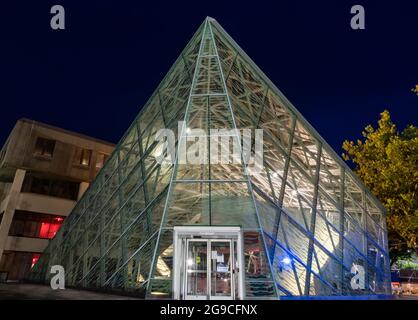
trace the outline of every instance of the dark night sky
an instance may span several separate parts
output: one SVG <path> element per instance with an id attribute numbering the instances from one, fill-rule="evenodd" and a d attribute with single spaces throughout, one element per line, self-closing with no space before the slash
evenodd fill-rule
<path id="1" fill-rule="evenodd" d="M 176 1 L 112 1 L 108 0 L 84 1 L 17 1 L 13 4 L 0 3 L 0 73 L 2 81 L 0 88 L 0 145 L 4 141 L 18 118 L 26 117 L 113 142 L 117 142 L 205 17 L 210 16 L 216 19 L 340 155 L 342 141 L 360 137 L 361 130 L 369 123 L 375 124 L 379 113 L 388 107 L 394 120 L 402 128 L 409 123 L 418 124 L 418 98 L 410 91 L 418 81 L 418 1 L 296 1 L 192 1 L 188 3 Z M 66 31 L 53 31 L 50 27 L 50 6 L 60 4 L 66 8 Z M 366 12 L 366 31 L 353 31 L 350 27 L 350 7 L 356 4 L 364 5 Z"/>

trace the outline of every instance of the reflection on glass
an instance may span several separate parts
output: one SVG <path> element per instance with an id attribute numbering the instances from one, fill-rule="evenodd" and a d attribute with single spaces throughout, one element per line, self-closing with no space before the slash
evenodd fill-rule
<path id="1" fill-rule="evenodd" d="M 231 296 L 231 245 L 229 241 L 211 241 L 211 296 Z"/>
<path id="2" fill-rule="evenodd" d="M 187 258 L 186 262 L 187 274 L 187 295 L 198 296 L 207 295 L 207 242 L 205 241 L 200 242 L 196 241 L 189 241 L 188 248 Z"/>

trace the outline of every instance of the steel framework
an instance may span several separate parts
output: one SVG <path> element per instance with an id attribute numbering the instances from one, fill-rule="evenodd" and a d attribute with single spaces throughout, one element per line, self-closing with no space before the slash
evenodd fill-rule
<path id="1" fill-rule="evenodd" d="M 127 131 L 95 180 L 69 216 L 34 268 L 31 276 L 33 280 L 48 281 L 50 266 L 57 264 L 65 266 L 67 285 L 91 288 L 104 288 L 144 293 L 149 297 L 161 295 L 171 297 L 173 227 L 183 225 L 240 225 L 244 231 L 245 277 L 245 297 L 315 296 L 370 294 L 386 294 L 390 292 L 390 274 L 384 209 L 333 150 L 214 19 L 207 17 Z M 264 129 L 264 164 L 260 172 L 248 172 L 249 168 L 241 164 L 221 164 L 208 162 L 204 165 L 183 165 L 176 159 L 175 164 L 157 162 L 155 156 L 161 149 L 160 143 L 153 138 L 160 128 L 171 128 L 181 138 L 175 143 L 186 143 L 187 128 L 216 129 Z M 352 287 L 353 267 L 365 269 L 365 288 L 359 290 Z M 241 136 L 232 134 L 231 138 L 240 142 Z M 180 120 L 184 120 L 183 127 L 177 127 Z M 212 146 L 208 139 L 207 149 Z"/>

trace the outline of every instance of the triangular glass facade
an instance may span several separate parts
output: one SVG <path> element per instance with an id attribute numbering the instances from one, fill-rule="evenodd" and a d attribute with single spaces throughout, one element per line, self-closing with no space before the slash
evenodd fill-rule
<path id="1" fill-rule="evenodd" d="M 34 268 L 32 275 L 33 280 L 49 281 L 51 265 L 64 265 L 67 286 L 107 289 L 143 293 L 148 297 L 173 297 L 173 229 L 178 226 L 240 226 L 242 234 L 242 248 L 243 298 L 278 298 L 284 296 L 334 296 L 390 293 L 390 274 L 384 209 L 328 145 L 214 19 L 207 18 L 201 26 L 123 137 L 99 174 L 65 222 Z M 228 138 L 241 143 L 241 135 L 231 129 L 263 129 L 263 166 L 255 172 L 241 163 L 219 163 L 211 158 L 211 148 L 218 148 L 209 137 L 205 146 L 207 161 L 203 164 L 182 164 L 178 153 L 173 164 L 156 162 L 156 156 L 161 150 L 161 143 L 155 140 L 156 133 L 165 127 L 174 131 L 177 146 L 190 144 L 189 129 L 226 129 Z M 356 276 L 360 269 L 364 271 L 364 280 L 358 280 Z"/>

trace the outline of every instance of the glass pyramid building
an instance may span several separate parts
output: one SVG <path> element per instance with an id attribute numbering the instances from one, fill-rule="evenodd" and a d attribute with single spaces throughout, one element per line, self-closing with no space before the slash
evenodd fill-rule
<path id="1" fill-rule="evenodd" d="M 127 131 L 95 180 L 83 196 L 33 269 L 31 279 L 49 284 L 51 265 L 64 266 L 67 286 L 128 292 L 150 298 L 201 299 L 212 298 L 229 299 L 390 294 L 389 260 L 384 209 L 333 150 L 214 19 L 207 17 Z M 156 161 L 157 154 L 161 154 L 162 142 L 155 139 L 157 132 L 165 127 L 174 131 L 176 145 L 190 144 L 189 129 L 227 129 L 230 138 L 241 143 L 241 135 L 232 129 L 263 129 L 262 167 L 256 170 L 234 161 L 220 163 L 209 157 L 204 164 L 183 164 L 176 155 L 173 161 Z M 218 148 L 209 136 L 205 148 Z"/>

